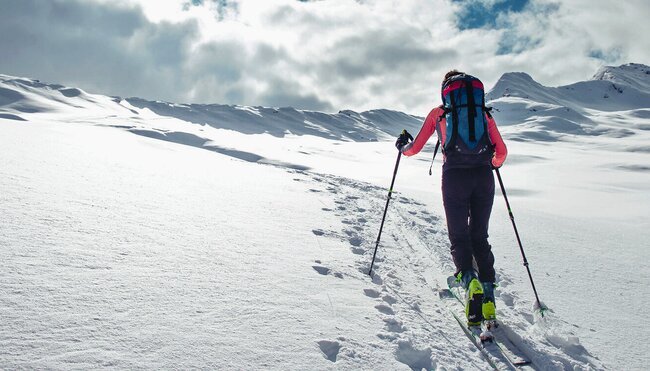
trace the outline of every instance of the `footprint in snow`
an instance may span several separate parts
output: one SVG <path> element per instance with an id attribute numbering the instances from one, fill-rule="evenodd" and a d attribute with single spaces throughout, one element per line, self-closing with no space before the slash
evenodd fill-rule
<path id="1" fill-rule="evenodd" d="M 512 307 L 514 304 L 514 297 L 508 293 L 500 292 L 497 290 L 495 294 L 504 302 L 506 306 Z"/>
<path id="2" fill-rule="evenodd" d="M 344 278 L 343 274 L 339 272 L 333 272 L 330 268 L 318 265 L 313 265 L 312 268 L 322 275 L 330 275 L 330 274 L 337 278 L 342 279 Z"/>
<path id="3" fill-rule="evenodd" d="M 433 218 L 429 216 L 425 216 L 427 217 L 423 217 L 420 219 L 426 223 L 431 223 L 433 222 Z"/>
<path id="4" fill-rule="evenodd" d="M 390 332 L 396 333 L 400 333 L 405 332 L 407 328 L 404 326 L 402 322 L 393 318 L 384 318 L 383 321 L 385 322 L 386 330 Z"/>
<path id="5" fill-rule="evenodd" d="M 382 294 L 380 292 L 374 289 L 364 289 L 364 294 L 369 297 L 372 298 L 380 298 L 378 297 Z"/>
<path id="6" fill-rule="evenodd" d="M 359 247 L 363 242 L 363 240 L 361 237 L 357 236 L 351 236 L 348 241 L 351 245 L 355 247 Z"/>
<path id="7" fill-rule="evenodd" d="M 396 303 L 397 301 L 393 296 L 389 295 L 385 295 L 385 296 L 381 298 L 386 302 L 391 305 Z"/>
<path id="8" fill-rule="evenodd" d="M 374 307 L 378 310 L 378 311 L 384 314 L 390 315 L 394 315 L 395 313 L 393 309 L 389 306 L 384 304 L 379 304 Z"/>
<path id="9" fill-rule="evenodd" d="M 353 254 L 358 255 L 364 255 L 365 253 L 365 249 L 357 247 L 353 247 L 352 250 Z"/>
<path id="10" fill-rule="evenodd" d="M 341 348 L 341 344 L 336 341 L 322 340 L 317 342 L 321 351 L 326 359 L 332 362 L 336 362 L 338 354 Z"/>
<path id="11" fill-rule="evenodd" d="M 325 232 L 321 229 L 316 229 L 312 230 L 312 233 L 317 236 L 321 236 L 325 234 Z"/>
<path id="12" fill-rule="evenodd" d="M 533 324 L 535 323 L 534 315 L 533 315 L 529 313 L 521 313 L 521 314 L 528 323 Z"/>
<path id="13" fill-rule="evenodd" d="M 400 340 L 398 344 L 398 348 L 395 354 L 396 360 L 407 365 L 414 370 L 419 370 L 424 369 L 428 370 L 436 368 L 431 359 L 432 352 L 430 348 L 419 349 L 415 348 L 411 342 L 407 340 Z"/>
<path id="14" fill-rule="evenodd" d="M 312 268 L 322 275 L 328 275 L 331 271 L 331 269 L 323 266 L 314 265 Z"/>

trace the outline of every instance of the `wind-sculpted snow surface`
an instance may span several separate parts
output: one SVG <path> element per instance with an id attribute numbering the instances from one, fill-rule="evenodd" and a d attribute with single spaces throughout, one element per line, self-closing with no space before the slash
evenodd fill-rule
<path id="1" fill-rule="evenodd" d="M 178 104 L 173 104 L 165 102 L 154 102 L 136 98 L 130 98 L 126 101 L 136 107 L 149 109 L 159 115 L 172 117 L 197 124 L 206 124 L 216 128 L 228 129 L 247 134 L 258 134 L 267 133 L 277 137 L 283 137 L 288 134 L 299 135 L 311 135 L 330 139 L 360 141 L 375 141 L 392 137 L 398 134 L 404 128 L 413 131 L 418 130 L 422 122 L 422 118 L 388 110 L 376 110 L 359 113 L 347 110 L 334 114 L 329 114 L 318 112 L 297 110 L 291 107 L 275 108 L 234 106 L 230 105 Z"/>
<path id="2" fill-rule="evenodd" d="M 486 369 L 487 363 L 463 335 L 435 294 L 443 272 L 451 272 L 443 220 L 416 200 L 397 195 L 392 203 L 373 279 L 367 273 L 386 188 L 343 177 L 249 163 L 184 146 L 126 134 L 112 128 L 31 122 L 29 126 L 11 121 L 2 124 L 0 185 L 3 189 L 0 262 L 0 298 L 3 321 L 0 325 L 0 364 L 4 368 L 236 368 L 295 369 Z M 527 314 L 527 305 L 508 289 L 509 277 L 501 272 L 500 313 L 539 368 L 585 369 L 602 367 L 566 332 L 566 325 L 550 330 Z"/>

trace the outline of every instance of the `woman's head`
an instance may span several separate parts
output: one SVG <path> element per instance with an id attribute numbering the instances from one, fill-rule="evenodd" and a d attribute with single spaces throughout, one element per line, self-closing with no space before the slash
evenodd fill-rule
<path id="1" fill-rule="evenodd" d="M 461 75 L 465 73 L 463 72 L 461 72 L 455 69 L 448 71 L 445 75 L 443 81 L 443 86 L 445 82 L 452 77 L 457 75 Z"/>

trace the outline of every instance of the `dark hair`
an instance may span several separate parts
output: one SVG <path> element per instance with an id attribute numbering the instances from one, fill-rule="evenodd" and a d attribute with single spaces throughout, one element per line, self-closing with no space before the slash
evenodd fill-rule
<path id="1" fill-rule="evenodd" d="M 466 74 L 463 72 L 461 72 L 455 69 L 448 71 L 445 75 L 443 80 L 443 84 L 450 78 L 454 76 L 459 75 Z"/>

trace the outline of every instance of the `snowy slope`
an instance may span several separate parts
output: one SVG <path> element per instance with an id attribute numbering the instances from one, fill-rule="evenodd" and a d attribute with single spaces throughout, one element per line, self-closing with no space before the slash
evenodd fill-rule
<path id="1" fill-rule="evenodd" d="M 556 303 L 554 307 L 562 317 L 574 323 L 581 323 L 591 330 L 578 331 L 582 341 L 592 349 L 598 348 L 613 368 L 643 369 L 645 355 L 650 349 L 634 340 L 645 336 L 638 324 L 649 303 L 646 299 L 650 292 L 646 284 L 650 279 L 650 272 L 638 263 L 649 259 L 650 220 L 646 205 L 650 204 L 650 89 L 650 68 L 644 65 L 630 64 L 617 67 L 602 67 L 591 80 L 555 88 L 542 86 L 523 73 L 505 74 L 488 95 L 502 133 L 508 142 L 510 155 L 504 174 L 508 171 L 507 187 L 518 197 L 516 214 L 519 222 L 528 226 L 525 239 L 533 252 L 533 257 L 547 274 L 542 281 L 542 290 L 551 292 Z M 506 239 L 492 231 L 492 244 L 507 243 Z M 493 219 L 492 230 L 500 229 L 499 224 L 505 217 Z"/>
<path id="2" fill-rule="evenodd" d="M 521 72 L 504 74 L 501 78 L 489 92 L 487 97 L 488 101 L 498 99 L 502 97 L 518 97 L 541 103 L 560 105 L 573 108 L 582 113 L 592 109 L 604 111 L 617 111 L 642 108 L 650 108 L 650 103 L 648 99 L 650 95 L 650 67 L 638 64 L 630 64 L 617 67 L 602 67 L 590 80 L 559 87 L 546 87 L 536 82 L 528 74 Z"/>
<path id="3" fill-rule="evenodd" d="M 560 87 L 546 87 L 536 82 L 528 74 L 521 72 L 504 74 L 487 95 L 488 105 L 494 107 L 500 125 L 521 125 L 509 138 L 523 141 L 552 141 L 569 138 L 573 135 L 586 136 L 604 136 L 618 138 L 634 135 L 633 129 L 648 130 L 644 120 L 650 118 L 650 67 L 637 64 L 630 64 L 619 67 L 602 67 L 591 80 Z"/>
<path id="4" fill-rule="evenodd" d="M 0 75 L 0 180 L 3 193 L 0 204 L 4 220 L 0 225 L 0 298 L 3 321 L 0 325 L 0 368 L 110 368 L 431 369 L 486 369 L 490 367 L 462 333 L 435 292 L 452 270 L 439 192 L 439 177 L 427 176 L 428 155 L 403 159 L 378 256 L 375 280 L 366 276 L 395 158 L 392 138 L 404 127 L 416 133 L 421 119 L 390 110 L 328 114 L 279 108 L 177 104 L 92 95 L 77 89 Z M 647 130 L 650 125 L 644 101 L 597 109 L 579 104 L 580 100 L 558 88 L 545 88 L 526 76 L 506 74 L 489 94 L 511 154 L 502 172 L 542 299 L 554 310 L 546 319 L 534 318 L 529 286 L 501 199 L 497 197 L 491 231 L 499 276 L 498 313 L 538 369 L 641 369 L 648 346 L 637 342 L 639 315 L 647 306 L 649 271 L 639 268 L 629 282 L 629 268 L 649 255 L 643 242 L 648 239 L 648 193 Z M 644 80 L 625 66 L 608 70 L 625 94 L 648 95 Z M 584 308 L 600 308 L 607 302 L 610 309 L 582 315 Z M 637 81 L 635 87 L 621 83 L 623 77 Z M 549 142 L 533 140 L 546 131 Z M 618 313 L 615 327 L 610 313 Z M 580 128 L 568 131 L 567 122 Z M 588 80 L 589 89 L 601 89 Z M 629 289 L 618 289 L 625 280 Z"/>
<path id="5" fill-rule="evenodd" d="M 127 102 L 136 107 L 149 109 L 159 115 L 172 117 L 199 124 L 206 124 L 217 128 L 234 130 L 246 134 L 254 134 L 267 133 L 277 137 L 283 137 L 287 134 L 319 136 L 330 139 L 361 141 L 373 141 L 392 137 L 393 133 L 386 135 L 390 130 L 395 128 L 395 123 L 410 130 L 417 130 L 421 123 L 421 118 L 390 110 L 375 110 L 359 113 L 348 110 L 342 111 L 337 114 L 328 114 L 320 112 L 297 110 L 290 107 L 276 108 L 235 106 L 227 105 L 184 104 L 180 105 L 163 102 L 153 102 L 135 98 L 128 98 Z"/>

